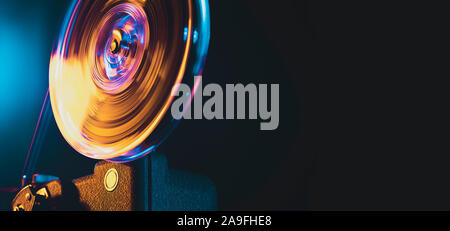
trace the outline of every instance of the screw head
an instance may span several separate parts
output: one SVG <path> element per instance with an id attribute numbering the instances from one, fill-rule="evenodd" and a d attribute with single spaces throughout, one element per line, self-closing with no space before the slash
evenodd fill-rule
<path id="1" fill-rule="evenodd" d="M 106 173 L 104 177 L 104 185 L 106 190 L 110 192 L 114 191 L 117 186 L 119 178 L 119 176 L 117 170 L 113 168 L 110 168 Z"/>

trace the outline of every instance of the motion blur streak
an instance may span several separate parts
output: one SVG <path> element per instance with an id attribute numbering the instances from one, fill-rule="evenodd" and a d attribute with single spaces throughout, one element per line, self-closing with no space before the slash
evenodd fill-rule
<path id="1" fill-rule="evenodd" d="M 129 161 L 144 155 L 151 151 L 156 141 L 147 139 L 161 123 L 173 99 L 170 94 L 173 86 L 183 80 L 193 38 L 193 7 L 192 0 L 186 1 L 168 0 L 142 1 L 133 0 L 125 1 L 97 1 L 87 0 L 75 2 L 67 17 L 56 48 L 52 54 L 50 65 L 49 89 L 52 107 L 58 127 L 69 144 L 80 153 L 93 159 L 114 159 L 118 161 Z M 207 15 L 207 28 L 199 28 L 208 32 L 207 38 L 202 38 L 203 49 L 207 49 L 209 38 L 209 15 Z M 198 8 L 206 13 L 204 4 Z M 187 27 L 187 38 L 184 32 Z M 203 64 L 196 68 L 203 68 Z"/>

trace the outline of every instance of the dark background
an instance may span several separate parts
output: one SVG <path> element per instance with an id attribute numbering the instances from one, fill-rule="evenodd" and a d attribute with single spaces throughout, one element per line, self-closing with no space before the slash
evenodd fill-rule
<path id="1" fill-rule="evenodd" d="M 443 57 L 448 56 L 440 42 L 445 41 L 445 13 L 442 6 L 431 6 L 410 2 L 381 2 L 371 3 L 334 1 L 327 3 L 315 1 L 286 0 L 282 1 L 254 0 L 224 1 L 210 0 L 212 32 L 210 48 L 202 84 L 213 83 L 273 83 L 280 84 L 280 127 L 273 131 L 259 131 L 259 120 L 184 120 L 164 144 L 157 150 L 168 156 L 170 167 L 210 176 L 218 188 L 219 209 L 226 210 L 425 210 L 450 208 L 450 188 L 448 183 L 450 161 L 449 152 L 438 145 L 446 142 L 446 129 L 436 120 L 443 116 L 447 103 L 439 104 L 435 100 L 444 98 L 446 90 L 430 90 L 427 80 L 435 76 L 448 77 L 448 72 L 443 72 L 437 67 L 446 66 Z M 50 50 L 67 2 L 56 1 L 26 1 L 25 5 L 14 1 L 2 1 L 0 8 L 0 44 L 8 44 L 6 55 L 0 57 L 2 88 L 2 104 L 8 109 L 1 112 L 0 169 L 0 185 L 14 186 L 18 181 L 48 80 L 48 64 Z M 54 124 L 48 133 L 44 153 L 38 165 L 40 172 L 71 178 L 89 174 L 95 162 L 74 152 L 61 137 Z M 449 86 L 434 81 L 433 85 Z"/>

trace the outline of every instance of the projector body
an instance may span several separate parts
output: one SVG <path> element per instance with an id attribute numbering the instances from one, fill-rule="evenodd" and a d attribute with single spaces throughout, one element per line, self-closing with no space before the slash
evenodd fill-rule
<path id="1" fill-rule="evenodd" d="M 166 156 L 158 153 L 152 153 L 151 155 L 129 163 L 116 163 L 101 161 L 95 165 L 93 174 L 69 181 L 55 177 L 35 174 L 32 183 L 22 188 L 12 201 L 12 210 L 19 211 L 46 210 L 117 211 L 201 211 L 217 209 L 217 198 L 214 184 L 207 177 L 171 169 L 168 168 Z"/>

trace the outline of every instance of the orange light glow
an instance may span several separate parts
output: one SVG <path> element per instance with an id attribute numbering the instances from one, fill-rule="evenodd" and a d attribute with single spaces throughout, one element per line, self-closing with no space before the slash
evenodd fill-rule
<path id="1" fill-rule="evenodd" d="M 185 73 L 192 42 L 192 19 L 193 9 L 191 0 L 179 4 L 186 5 L 178 9 L 185 9 L 187 18 L 173 18 L 171 26 L 167 25 L 169 14 L 155 13 L 154 9 L 170 8 L 172 6 L 164 1 L 106 1 L 92 0 L 78 5 L 70 19 L 56 50 L 51 55 L 49 81 L 49 90 L 53 112 L 60 131 L 68 143 L 80 153 L 94 159 L 111 159 L 126 155 L 138 147 L 146 148 L 145 143 L 152 132 L 158 127 L 173 101 L 171 90 L 174 85 L 181 82 Z M 187 37 L 184 38 L 183 31 L 187 27 Z"/>

